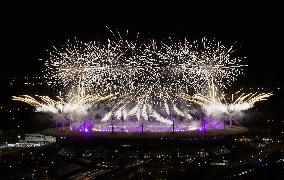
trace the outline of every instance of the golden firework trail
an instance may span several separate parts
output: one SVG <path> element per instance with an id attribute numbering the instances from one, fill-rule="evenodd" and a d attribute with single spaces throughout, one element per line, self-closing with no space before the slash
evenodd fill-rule
<path id="1" fill-rule="evenodd" d="M 211 112 L 213 107 L 217 111 L 219 110 L 223 112 L 236 111 L 242 111 L 247 110 L 253 107 L 255 103 L 267 100 L 267 98 L 273 95 L 272 93 L 260 93 L 256 92 L 254 93 L 243 93 L 234 100 L 232 99 L 228 101 L 226 99 L 224 94 L 220 94 L 221 98 L 217 98 L 216 96 L 207 96 L 200 94 L 195 94 L 192 96 L 182 93 L 176 94 L 180 97 L 184 99 L 197 104 L 204 108 L 205 110 L 209 111 L 210 108 Z M 239 92 L 235 93 L 235 94 L 239 94 Z M 232 98 L 234 95 L 234 93 L 233 95 L 232 93 Z"/>
<path id="2" fill-rule="evenodd" d="M 107 100 L 113 97 L 113 95 L 104 96 L 92 95 L 78 96 L 68 97 L 65 99 L 58 96 L 56 98 L 58 99 L 53 99 L 48 96 L 41 96 L 35 95 L 35 97 L 34 97 L 27 95 L 22 95 L 18 96 L 12 96 L 12 100 L 22 102 L 27 104 L 36 108 L 37 111 L 50 112 L 56 113 L 60 113 L 65 109 L 68 113 L 70 107 L 74 106 L 77 107 L 88 104 L 94 104 L 103 101 Z"/>

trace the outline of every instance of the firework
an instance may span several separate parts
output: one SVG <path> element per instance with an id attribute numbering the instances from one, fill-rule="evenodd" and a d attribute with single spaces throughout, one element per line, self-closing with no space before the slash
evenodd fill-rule
<path id="1" fill-rule="evenodd" d="M 203 90 L 207 89 L 208 85 L 212 82 L 222 89 L 226 88 L 233 83 L 239 75 L 243 74 L 243 67 L 248 66 L 241 64 L 243 58 L 237 57 L 235 54 L 233 46 L 229 47 L 225 46 L 221 42 L 214 40 L 209 40 L 203 37 L 201 41 L 193 41 L 193 43 L 189 43 L 186 39 L 183 43 L 181 42 L 173 44 L 172 47 L 167 46 L 169 50 L 171 57 L 178 60 L 178 62 L 176 65 L 176 70 L 181 77 L 183 77 L 182 81 L 187 80 L 184 83 L 190 84 L 194 88 L 195 92 L 199 92 Z"/>
<path id="2" fill-rule="evenodd" d="M 228 47 L 215 40 L 208 40 L 204 38 L 200 41 L 179 41 L 175 42 L 170 38 L 170 42 L 150 40 L 139 43 L 137 39 L 133 41 L 122 38 L 120 34 L 116 35 L 112 32 L 116 39 L 104 41 L 107 43 L 94 41 L 86 42 L 76 40 L 70 41 L 61 46 L 53 48 L 49 53 L 49 57 L 45 62 L 46 69 L 44 75 L 48 84 L 56 87 L 65 96 L 53 99 L 47 96 L 31 96 L 25 95 L 12 97 L 13 100 L 23 102 L 35 107 L 36 111 L 71 117 L 79 126 L 87 120 L 100 125 L 113 124 L 117 122 L 133 123 L 134 119 L 136 124 L 155 123 L 174 127 L 178 117 L 187 129 L 195 129 L 202 124 L 195 121 L 195 115 L 199 113 L 200 108 L 196 110 L 194 106 L 185 109 L 186 103 L 184 99 L 201 106 L 207 116 L 214 116 L 247 110 L 253 107 L 256 102 L 266 100 L 272 93 L 253 93 L 237 95 L 231 95 L 239 98 L 228 100 L 221 92 L 233 83 L 239 75 L 243 74 L 243 69 L 246 65 L 242 65 L 243 58 L 236 56 L 233 46 Z M 99 114 L 99 119 L 92 117 L 94 113 Z M 98 109 L 102 106 L 109 107 L 104 110 Z"/>
<path id="3" fill-rule="evenodd" d="M 107 45 L 103 45 L 95 41 L 86 43 L 81 41 L 76 41 L 72 43 L 69 40 L 66 44 L 59 48 L 54 47 L 54 51 L 50 51 L 49 59 L 45 61 L 46 70 L 45 75 L 48 84 L 61 86 L 65 89 L 71 91 L 79 86 L 83 87 L 87 92 L 91 92 L 95 90 L 103 94 L 108 94 L 113 91 L 117 92 L 127 86 L 132 81 L 127 81 L 131 75 L 131 69 L 127 63 L 128 63 L 124 56 L 122 45 L 120 43 L 116 43 L 112 41 L 108 41 Z"/>
<path id="4" fill-rule="evenodd" d="M 240 97 L 236 95 L 240 94 L 239 90 L 237 93 L 231 95 L 231 99 L 227 100 L 225 95 L 222 92 L 218 97 L 216 87 L 214 84 L 208 89 L 211 89 L 210 93 L 209 91 L 209 96 L 203 95 L 199 93 L 192 96 L 183 93 L 177 94 L 179 96 L 187 100 L 197 104 L 204 108 L 206 112 L 206 113 L 210 115 L 211 114 L 216 114 L 234 112 L 239 112 L 247 110 L 253 107 L 255 103 L 262 101 L 267 100 L 267 98 L 273 95 L 272 93 L 256 93 L 258 92 L 252 93 L 241 93 Z M 233 97 L 235 96 L 239 97 L 234 100 Z"/>
<path id="5" fill-rule="evenodd" d="M 109 93 L 114 91 L 133 96 L 140 108 L 144 108 L 157 103 L 161 105 L 166 105 L 164 102 L 170 102 L 175 101 L 174 93 L 199 89 L 210 81 L 217 82 L 221 87 L 225 86 L 222 83 L 223 79 L 228 79 L 230 81 L 241 72 L 242 65 L 237 64 L 242 60 L 239 58 L 231 58 L 233 52 L 232 48 L 227 48 L 219 42 L 205 40 L 203 38 L 201 42 L 202 46 L 197 41 L 191 44 L 186 39 L 184 43 L 176 43 L 168 44 L 161 42 L 151 41 L 145 42 L 140 45 L 132 41 L 122 39 L 119 33 L 119 37 L 117 41 L 108 41 L 107 45 L 102 45 L 96 42 L 84 43 L 76 40 L 73 44 L 67 41 L 66 45 L 50 53 L 50 59 L 46 61 L 47 71 L 46 75 L 51 82 L 61 82 L 65 88 L 71 84 L 71 88 L 78 86 L 78 84 L 88 91 L 95 90 L 104 94 Z M 168 107 L 164 106 L 164 109 L 169 112 Z"/>
<path id="6" fill-rule="evenodd" d="M 33 97 L 26 95 L 22 95 L 20 96 L 12 96 L 12 100 L 17 101 L 19 101 L 30 105 L 34 107 L 37 112 L 46 112 L 56 114 L 76 114 L 80 115 L 87 114 L 87 109 L 88 109 L 94 104 L 111 98 L 114 95 L 105 96 L 105 97 L 93 95 L 78 96 L 78 95 L 73 96 L 69 96 L 65 99 L 58 96 L 54 99 L 51 98 L 47 96 L 39 96 L 35 95 L 35 97 Z"/>
<path id="7" fill-rule="evenodd" d="M 273 95 L 272 93 L 249 93 L 247 94 L 243 93 L 235 100 L 234 101 L 232 97 L 232 103 L 228 105 L 229 107 L 228 106 L 229 111 L 233 111 L 235 112 L 247 110 L 253 107 L 255 103 L 262 101 L 267 100 L 267 98 Z M 235 94 L 239 94 L 239 91 L 238 93 Z M 233 95 L 232 96 L 233 98 Z"/>

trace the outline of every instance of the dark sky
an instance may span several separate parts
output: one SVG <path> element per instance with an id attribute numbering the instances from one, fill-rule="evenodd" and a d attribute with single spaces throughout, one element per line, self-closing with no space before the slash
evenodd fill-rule
<path id="1" fill-rule="evenodd" d="M 11 76 L 31 73 L 38 70 L 41 63 L 38 59 L 44 57 L 44 51 L 52 46 L 62 43 L 69 38 L 76 38 L 91 40 L 97 38 L 106 38 L 111 36 L 106 26 L 124 32 L 127 28 L 132 34 L 140 33 L 142 37 L 146 38 L 151 37 L 159 38 L 168 36 L 180 38 L 187 37 L 196 39 L 204 36 L 230 42 L 237 42 L 238 50 L 241 56 L 247 56 L 246 62 L 249 66 L 246 72 L 245 79 L 249 81 L 253 80 L 261 82 L 274 82 L 283 86 L 284 78 L 282 71 L 284 30 L 284 13 L 283 4 L 277 3 L 260 2 L 250 3 L 220 3 L 216 4 L 203 2 L 191 4 L 181 3 L 174 1 L 171 3 L 159 3 L 154 4 L 134 1 L 137 3 L 123 4 L 109 2 L 93 4 L 49 3 L 34 3 L 8 4 L 2 6 L 1 15 L 1 42 L 2 46 L 1 51 L 1 76 Z"/>

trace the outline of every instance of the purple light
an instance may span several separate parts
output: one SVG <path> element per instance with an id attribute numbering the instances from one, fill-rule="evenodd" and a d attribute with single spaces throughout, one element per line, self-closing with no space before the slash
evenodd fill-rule
<path id="1" fill-rule="evenodd" d="M 114 119 L 110 122 L 102 123 L 93 119 L 87 119 L 81 122 L 76 122 L 70 125 L 70 130 L 75 131 L 83 132 L 84 133 L 88 133 L 92 131 L 95 132 L 126 132 L 124 133 L 132 132 L 136 133 L 151 132 L 189 132 L 195 130 L 203 131 L 204 132 L 211 129 L 224 129 L 224 124 L 223 120 L 219 119 L 215 119 L 211 117 L 207 117 L 201 120 L 199 120 L 182 122 L 175 119 L 174 129 L 172 125 L 164 124 L 159 122 L 149 121 L 138 122 L 132 121 L 124 121 L 124 122 Z"/>
<path id="2" fill-rule="evenodd" d="M 85 122 L 78 124 L 75 123 L 71 124 L 70 129 L 71 130 L 79 131 L 82 132 L 86 133 L 90 132 L 91 128 L 92 130 L 93 124 L 91 121 L 85 121 Z"/>
<path id="3" fill-rule="evenodd" d="M 262 164 L 263 162 L 263 160 L 262 159 L 258 159 L 253 163 L 258 164 Z"/>

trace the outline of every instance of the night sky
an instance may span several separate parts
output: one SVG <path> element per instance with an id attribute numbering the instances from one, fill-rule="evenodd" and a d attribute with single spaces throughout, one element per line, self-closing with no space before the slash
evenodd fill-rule
<path id="1" fill-rule="evenodd" d="M 261 2 L 256 3 L 206 4 L 208 3 L 190 4 L 149 4 L 151 3 L 121 4 L 108 2 L 104 4 L 31 4 L 12 4 L 1 7 L 5 10 L 1 12 L 1 28 L 2 57 L 1 75 L 13 75 L 28 74 L 38 69 L 38 65 L 43 64 L 37 60 L 44 57 L 46 50 L 51 48 L 52 45 L 57 45 L 75 37 L 79 39 L 91 40 L 100 38 L 104 39 L 111 38 L 111 34 L 106 27 L 107 26 L 114 30 L 117 29 L 123 33 L 128 29 L 131 34 L 141 33 L 141 38 L 154 38 L 158 39 L 170 37 L 183 39 L 185 37 L 196 39 L 205 36 L 210 38 L 214 38 L 231 43 L 235 43 L 241 56 L 248 57 L 245 63 L 249 64 L 249 68 L 246 74 L 246 78 L 250 78 L 254 80 L 261 81 L 270 82 L 270 80 L 283 82 L 282 69 L 283 50 L 284 30 L 284 13 L 282 4 L 265 3 Z"/>
<path id="2" fill-rule="evenodd" d="M 283 62 L 284 22 L 284 11 L 283 4 L 277 3 L 266 3 L 257 1 L 254 3 L 224 3 L 215 4 L 211 3 L 179 4 L 175 1 L 175 3 L 165 3 L 155 4 L 143 2 L 127 4 L 127 3 L 122 4 L 109 2 L 102 4 L 68 4 L 46 3 L 36 4 L 32 3 L 8 4 L 2 6 L 1 15 L 1 42 L 2 46 L 1 51 L 1 92 L 9 92 L 3 83 L 5 78 L 20 77 L 27 75 L 38 75 L 42 67 L 42 62 L 37 59 L 46 57 L 46 50 L 62 43 L 68 39 L 74 39 L 74 37 L 84 40 L 104 39 L 112 37 L 106 26 L 114 30 L 116 29 L 120 32 L 125 32 L 127 29 L 133 36 L 140 32 L 140 37 L 145 39 L 150 38 L 160 39 L 170 37 L 183 39 L 184 37 L 198 39 L 204 36 L 210 38 L 214 38 L 231 44 L 235 43 L 240 56 L 246 57 L 244 63 L 250 65 L 245 69 L 245 74 L 236 82 L 236 86 L 244 84 L 248 87 L 280 88 L 284 90 Z M 278 107 L 277 112 L 282 112 L 281 107 Z M 277 102 L 282 105 L 283 101 Z M 284 95 L 281 90 L 280 95 Z"/>

